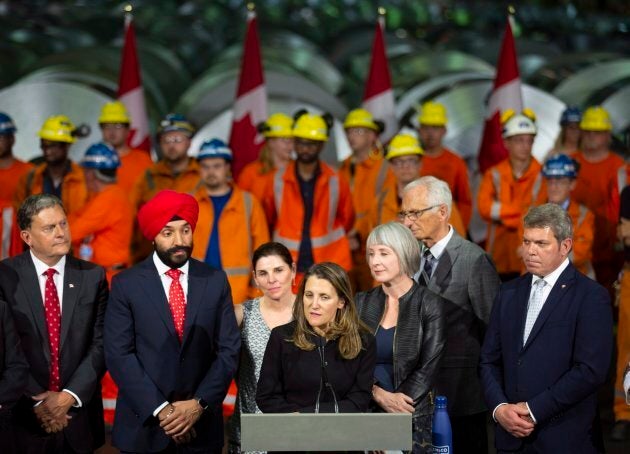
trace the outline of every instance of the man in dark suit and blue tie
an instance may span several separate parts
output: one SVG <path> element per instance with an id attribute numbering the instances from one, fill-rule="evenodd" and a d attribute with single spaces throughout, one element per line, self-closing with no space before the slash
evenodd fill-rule
<path id="1" fill-rule="evenodd" d="M 480 360 L 481 380 L 486 401 L 496 422 L 495 441 L 498 452 L 541 453 L 595 453 L 599 434 L 592 424 L 596 418 L 597 390 L 605 380 L 611 360 L 612 344 L 612 316 L 609 296 L 604 288 L 575 269 L 568 259 L 572 246 L 572 221 L 564 210 L 556 204 L 545 204 L 531 209 L 525 217 L 522 254 L 527 271 L 523 276 L 502 285 L 494 305 Z"/>
<path id="2" fill-rule="evenodd" d="M 199 212 L 197 201 L 189 195 L 166 190 L 160 192 L 139 210 L 138 224 L 146 238 L 153 242 L 155 252 L 143 262 L 114 276 L 105 322 L 105 352 L 108 369 L 119 388 L 113 432 L 113 444 L 123 452 L 143 452 L 184 453 L 191 452 L 220 453 L 223 445 L 223 426 L 222 403 L 236 369 L 240 345 L 240 334 L 237 326 L 228 282 L 225 273 L 191 258 L 193 233 Z"/>
<path id="3" fill-rule="evenodd" d="M 69 256 L 71 240 L 65 212 L 61 200 L 50 194 L 30 195 L 20 206 L 17 215 L 21 238 L 29 247 L 29 251 L 0 263 L 0 298 L 9 304 L 29 369 L 23 394 L 13 409 L 13 431 L 18 453 L 81 453 L 92 452 L 104 443 L 104 429 L 100 381 L 105 369 L 102 337 L 104 316 L 108 293 L 105 271 L 102 267 Z"/>

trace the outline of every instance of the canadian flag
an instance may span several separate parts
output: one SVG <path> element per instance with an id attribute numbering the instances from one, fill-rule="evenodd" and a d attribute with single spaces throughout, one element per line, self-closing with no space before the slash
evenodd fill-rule
<path id="1" fill-rule="evenodd" d="M 489 168 L 507 157 L 508 153 L 503 143 L 501 134 L 502 128 L 500 120 L 501 113 L 508 109 L 512 109 L 516 112 L 522 111 L 523 107 L 520 78 L 519 73 L 514 39 L 510 22 L 511 15 L 507 22 L 498 60 L 496 74 L 492 91 L 488 100 L 484 129 L 478 156 L 479 168 L 482 173 Z"/>
<path id="2" fill-rule="evenodd" d="M 143 149 L 149 152 L 151 147 L 150 140 L 149 122 L 146 110 L 145 101 L 140 72 L 140 66 L 137 51 L 134 26 L 131 13 L 125 14 L 125 35 L 123 51 L 119 77 L 118 91 L 117 95 L 119 100 L 124 103 L 131 117 L 131 132 L 128 139 L 128 145 L 133 148 Z"/>
<path id="3" fill-rule="evenodd" d="M 264 142 L 264 138 L 257 131 L 256 126 L 267 118 L 267 99 L 263 73 L 259 40 L 257 28 L 257 20 L 255 10 L 248 11 L 247 26 L 241 69 L 235 104 L 233 108 L 233 120 L 229 143 L 233 153 L 232 172 L 235 178 L 246 164 L 255 160 Z"/>
<path id="4" fill-rule="evenodd" d="M 382 120 L 385 124 L 385 129 L 380 138 L 385 144 L 397 132 L 398 126 L 395 114 L 395 102 L 388 62 L 385 50 L 384 34 L 385 22 L 384 16 L 380 15 L 376 25 L 369 74 L 365 87 L 362 106 L 367 110 L 377 119 Z"/>

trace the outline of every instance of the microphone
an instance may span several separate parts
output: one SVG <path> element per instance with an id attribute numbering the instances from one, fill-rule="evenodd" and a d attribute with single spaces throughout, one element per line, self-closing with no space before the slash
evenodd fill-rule
<path id="1" fill-rule="evenodd" d="M 320 336 L 319 341 L 318 352 L 320 357 L 321 375 L 320 380 L 320 384 L 317 396 L 315 407 L 315 413 L 319 413 L 319 407 L 321 394 L 324 387 L 328 388 L 332 394 L 334 405 L 334 412 L 339 414 L 338 404 L 335 391 L 332 385 L 328 379 L 326 367 L 327 363 L 325 360 L 325 344 Z"/>

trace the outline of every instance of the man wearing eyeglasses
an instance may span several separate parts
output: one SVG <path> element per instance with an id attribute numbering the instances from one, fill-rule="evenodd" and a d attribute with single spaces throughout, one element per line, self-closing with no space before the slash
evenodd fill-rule
<path id="1" fill-rule="evenodd" d="M 130 194 L 134 184 L 139 175 L 145 172 L 153 163 L 148 152 L 144 150 L 129 147 L 128 142 L 131 131 L 130 127 L 131 119 L 125 106 L 121 101 L 107 102 L 103 107 L 98 120 L 102 135 L 103 141 L 115 149 L 120 159 L 120 166 L 117 170 L 117 185 L 122 188 Z"/>
<path id="2" fill-rule="evenodd" d="M 347 236 L 354 224 L 355 215 L 349 185 L 345 178 L 318 158 L 329 137 L 329 130 L 332 125 L 332 118 L 329 114 L 315 115 L 302 110 L 294 115 L 295 121 L 293 127 L 294 147 L 298 158 L 284 169 L 275 170 L 272 183 L 264 198 L 263 203 L 273 235 L 273 240 L 284 244 L 290 251 L 297 266 L 296 285 L 311 265 L 326 261 L 334 262 L 349 271 L 352 267 L 352 262 L 349 243 Z"/>
<path id="3" fill-rule="evenodd" d="M 199 167 L 195 159 L 188 156 L 188 150 L 196 128 L 183 115 L 170 113 L 160 123 L 157 133 L 157 137 L 162 156 L 161 160 L 150 167 L 142 174 L 138 176 L 131 194 L 133 206 L 137 210 L 161 190 L 169 189 L 185 193 L 192 193 L 200 182 Z M 136 263 L 147 257 L 152 251 L 152 246 L 139 232 L 136 227 L 132 246 L 132 261 Z"/>
<path id="4" fill-rule="evenodd" d="M 478 246 L 460 236 L 449 222 L 449 216 L 452 206 L 452 194 L 447 183 L 432 176 L 425 176 L 411 182 L 402 190 L 402 204 L 398 219 L 409 228 L 421 245 L 423 252 L 420 268 L 414 277 L 419 283 L 446 299 L 447 337 L 445 351 L 436 383 L 438 394 L 447 396 L 453 435 L 453 451 L 459 452 L 487 454 L 488 450 L 486 427 L 487 413 L 477 372 L 480 349 L 488 323 L 493 302 L 500 285 L 500 279 L 490 257 Z"/>
<path id="5" fill-rule="evenodd" d="M 424 152 L 416 137 L 406 134 L 397 134 L 390 142 L 386 156 L 395 177 L 395 188 L 387 187 L 380 194 L 369 215 L 370 230 L 380 224 L 391 221 L 396 220 L 400 209 L 403 190 L 405 186 L 419 177 L 422 165 Z M 450 222 L 459 234 L 466 237 L 466 230 L 457 206 L 453 203 Z"/>

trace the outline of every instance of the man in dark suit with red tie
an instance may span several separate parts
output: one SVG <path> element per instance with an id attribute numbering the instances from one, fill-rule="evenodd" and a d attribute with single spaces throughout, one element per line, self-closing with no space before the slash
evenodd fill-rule
<path id="1" fill-rule="evenodd" d="M 69 256 L 71 240 L 65 212 L 61 201 L 53 195 L 39 194 L 28 197 L 19 208 L 17 217 L 22 240 L 29 246 L 29 251 L 0 263 L 0 298 L 8 302 L 29 368 L 25 391 L 13 411 L 13 427 L 18 453 L 59 453 L 91 452 L 103 444 L 104 434 L 100 380 L 104 372 L 104 358 L 102 340 L 103 321 L 108 292 L 104 271 L 102 267 Z"/>
<path id="2" fill-rule="evenodd" d="M 570 263 L 569 256 L 572 245 L 572 220 L 561 206 L 546 204 L 531 209 L 524 218 L 523 257 L 528 273 L 502 285 L 495 301 L 480 358 L 481 381 L 486 402 L 496 423 L 495 444 L 498 452 L 539 453 L 597 453 L 602 434 L 596 426 L 597 391 L 606 379 L 612 352 L 612 313 L 608 293 L 601 285 L 583 275 Z"/>
<path id="3" fill-rule="evenodd" d="M 141 208 L 138 214 L 138 224 L 146 238 L 153 242 L 155 252 L 142 262 L 114 277 L 105 322 L 105 352 L 108 369 L 119 387 L 113 432 L 113 444 L 123 452 L 143 452 L 182 453 L 193 452 L 220 453 L 223 445 L 223 426 L 222 403 L 236 369 L 240 345 L 240 333 L 236 324 L 229 285 L 225 273 L 191 258 L 193 233 L 197 220 L 199 207 L 196 200 L 189 195 L 166 190 L 161 191 Z"/>

